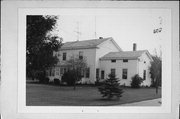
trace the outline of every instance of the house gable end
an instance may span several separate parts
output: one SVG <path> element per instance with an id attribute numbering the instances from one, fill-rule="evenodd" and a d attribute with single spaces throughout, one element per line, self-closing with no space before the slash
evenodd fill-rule
<path id="1" fill-rule="evenodd" d="M 119 46 L 113 39 L 114 38 L 109 38 L 109 39 L 103 42 L 98 45 L 97 44 L 97 48 L 98 48 L 104 45 L 105 43 L 110 41 L 118 50 L 118 51 L 122 51 L 122 50 Z"/>

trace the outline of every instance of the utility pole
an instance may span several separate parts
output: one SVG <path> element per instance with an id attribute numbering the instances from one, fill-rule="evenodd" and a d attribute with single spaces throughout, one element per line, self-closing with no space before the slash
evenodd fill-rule
<path id="1" fill-rule="evenodd" d="M 159 23 L 157 27 L 157 29 L 156 27 L 153 31 L 154 34 L 158 34 L 156 35 L 160 38 L 158 39 L 161 40 L 162 30 L 163 30 L 162 26 L 163 20 L 161 16 L 159 16 L 158 19 L 159 19 Z M 156 83 L 156 94 L 158 94 L 158 90 L 159 84 L 160 80 L 159 82 L 160 79 L 158 79 L 158 74 L 159 76 L 161 72 L 160 71 L 156 71 L 158 72 L 156 76 L 155 75 Z M 161 45 L 160 47 L 160 55 L 161 59 L 162 57 L 161 54 L 162 56 L 161 49 Z"/>
<path id="2" fill-rule="evenodd" d="M 94 28 L 95 27 L 94 37 L 97 38 L 96 27 L 96 15 L 94 21 L 95 19 L 94 23 L 95 22 L 94 26 L 95 24 Z"/>

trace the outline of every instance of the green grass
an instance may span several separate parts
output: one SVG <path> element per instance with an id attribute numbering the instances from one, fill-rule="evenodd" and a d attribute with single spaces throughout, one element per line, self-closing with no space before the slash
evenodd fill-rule
<path id="1" fill-rule="evenodd" d="M 41 84 L 27 83 L 26 88 L 26 105 L 29 106 L 105 106 L 118 105 L 128 103 L 141 101 L 146 100 L 159 98 L 161 97 L 161 93 L 160 88 L 158 94 L 155 93 L 155 89 L 153 88 L 143 88 L 137 89 L 127 88 L 123 88 L 124 92 L 121 97 L 120 100 L 106 100 L 101 97 L 101 95 L 98 90 L 97 87 L 93 86 L 77 86 L 76 90 L 73 90 L 73 87 L 63 86 L 59 86 L 47 85 Z"/>

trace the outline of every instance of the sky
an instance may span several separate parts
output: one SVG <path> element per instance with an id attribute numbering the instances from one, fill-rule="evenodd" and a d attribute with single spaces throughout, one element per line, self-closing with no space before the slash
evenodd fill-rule
<path id="1" fill-rule="evenodd" d="M 155 54 L 155 48 L 158 54 L 159 53 L 162 46 L 161 44 L 166 37 L 167 33 L 169 33 L 171 27 L 170 14 L 166 10 L 160 9 L 121 9 L 114 12 L 107 12 L 109 11 L 95 13 L 83 11 L 82 14 L 78 14 L 74 13 L 70 14 L 60 14 L 59 17 L 57 24 L 57 28 L 56 30 L 58 35 L 63 38 L 63 42 L 75 41 L 79 40 L 79 41 L 92 39 L 96 39 L 100 37 L 106 38 L 107 37 L 112 37 L 115 41 L 122 49 L 124 51 L 132 51 L 133 47 L 133 43 L 137 43 L 137 50 L 148 50 L 151 54 Z M 162 31 L 158 33 L 153 34 L 153 30 L 158 28 L 162 28 Z"/>

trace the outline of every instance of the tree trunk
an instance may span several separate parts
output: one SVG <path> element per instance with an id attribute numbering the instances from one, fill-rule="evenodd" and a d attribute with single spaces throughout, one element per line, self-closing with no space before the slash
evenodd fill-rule
<path id="1" fill-rule="evenodd" d="M 76 83 L 75 82 L 77 81 L 74 81 L 74 90 L 76 90 Z"/>
<path id="2" fill-rule="evenodd" d="M 156 80 L 156 94 L 158 94 L 158 82 L 157 78 L 155 78 Z"/>

